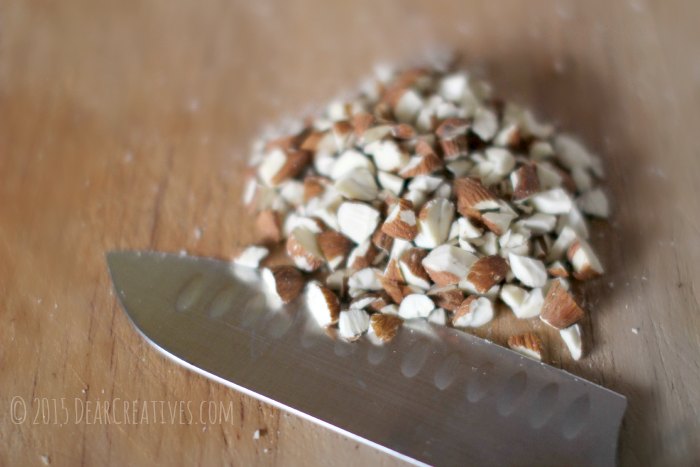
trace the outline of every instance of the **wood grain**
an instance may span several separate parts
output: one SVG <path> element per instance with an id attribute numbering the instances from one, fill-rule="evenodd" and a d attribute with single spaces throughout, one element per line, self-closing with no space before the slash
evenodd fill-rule
<path id="1" fill-rule="evenodd" d="M 700 118 L 698 4 L 660 1 L 581 2 L 361 1 L 350 2 L 136 1 L 29 1 L 0 3 L 0 336 L 0 465 L 154 464 L 251 465 L 399 464 L 383 454 L 210 382 L 164 360 L 134 332 L 112 295 L 103 254 L 112 248 L 149 248 L 224 257 L 251 239 L 250 219 L 240 207 L 241 174 L 250 140 L 268 123 L 302 112 L 353 86 L 379 59 L 399 62 L 420 59 L 437 46 L 458 50 L 468 66 L 492 80 L 499 94 L 532 106 L 541 115 L 576 133 L 605 158 L 615 213 L 611 224 L 597 226 L 595 240 L 610 273 L 584 290 L 591 318 L 585 325 L 591 351 L 581 363 L 572 363 L 553 341 L 549 357 L 554 363 L 629 396 L 629 407 L 621 435 L 622 465 L 689 465 L 699 462 L 700 416 L 700 241 L 698 122 Z M 235 405 L 233 421 L 211 424 L 13 424 L 9 407 L 15 395 L 31 404 L 34 398 L 66 398 L 73 411 L 74 398 L 83 401 L 212 401 Z M 490 337 L 500 341 L 514 329 L 514 323 L 500 319 Z M 267 430 L 259 442 L 252 439 L 254 430 Z"/>

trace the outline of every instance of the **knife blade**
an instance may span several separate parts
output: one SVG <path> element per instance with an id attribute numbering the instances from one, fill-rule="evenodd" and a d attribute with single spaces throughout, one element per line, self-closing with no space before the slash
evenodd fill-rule
<path id="1" fill-rule="evenodd" d="M 300 299 L 278 310 L 268 307 L 258 271 L 218 260 L 152 252 L 116 251 L 107 253 L 107 261 L 117 296 L 134 326 L 150 344 L 181 365 L 249 395 L 310 420 L 414 464 L 445 465 L 615 465 L 618 433 L 627 402 L 624 396 L 470 334 L 421 321 L 407 321 L 392 341 L 380 346 L 366 338 L 351 344 L 320 330 Z"/>

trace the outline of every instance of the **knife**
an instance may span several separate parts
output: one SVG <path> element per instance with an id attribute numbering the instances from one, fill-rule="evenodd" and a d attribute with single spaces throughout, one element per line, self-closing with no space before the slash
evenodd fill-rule
<path id="1" fill-rule="evenodd" d="M 615 465 L 619 429 L 627 402 L 624 396 L 470 334 L 421 321 L 407 321 L 393 340 L 381 346 L 365 338 L 351 344 L 320 330 L 300 299 L 278 310 L 268 307 L 258 271 L 218 260 L 154 252 L 116 251 L 107 253 L 107 261 L 115 289 L 122 306 L 135 327 L 151 345 L 181 365 L 221 383 L 416 465 Z"/>

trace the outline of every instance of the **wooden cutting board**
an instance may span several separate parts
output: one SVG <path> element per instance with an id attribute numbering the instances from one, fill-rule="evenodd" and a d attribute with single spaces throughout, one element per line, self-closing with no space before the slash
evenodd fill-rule
<path id="1" fill-rule="evenodd" d="M 609 225 L 598 225 L 593 239 L 610 273 L 584 290 L 591 319 L 584 326 L 590 351 L 580 363 L 571 362 L 559 342 L 545 333 L 550 362 L 629 396 L 629 407 L 620 438 L 622 465 L 688 465 L 699 461 L 700 415 L 700 241 L 698 121 L 700 117 L 699 5 L 654 1 L 470 2 L 366 1 L 340 2 L 148 1 L 95 2 L 78 0 L 5 2 L 0 3 L 0 408 L 0 465 L 153 465 L 260 465 L 399 464 L 387 456 L 206 380 L 168 362 L 138 337 L 114 300 L 103 255 L 112 248 L 144 248 L 225 257 L 252 238 L 250 217 L 240 206 L 242 174 L 250 141 L 265 125 L 302 112 L 350 88 L 380 60 L 402 62 L 424 58 L 438 46 L 457 50 L 472 69 L 492 79 L 498 94 L 532 106 L 538 114 L 575 133 L 605 159 L 614 215 Z M 192 418 L 140 417 L 144 405 L 188 405 Z M 501 317 L 489 337 L 499 341 L 522 325 Z M 214 405 L 214 417 L 199 423 L 200 408 Z M 139 410 L 138 417 L 119 416 L 125 407 Z M 113 406 L 97 419 L 106 402 Z"/>

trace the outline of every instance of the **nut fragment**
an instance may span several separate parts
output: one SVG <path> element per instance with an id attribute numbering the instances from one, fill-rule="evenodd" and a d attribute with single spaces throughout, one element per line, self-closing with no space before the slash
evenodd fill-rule
<path id="1" fill-rule="evenodd" d="M 340 302 L 337 295 L 333 291 L 317 282 L 308 283 L 306 294 L 307 307 L 320 326 L 325 327 L 334 324 L 338 321 L 340 310 Z"/>
<path id="2" fill-rule="evenodd" d="M 547 278 L 547 273 L 544 265 L 542 261 L 527 257 L 510 253 L 508 257 L 511 269 L 516 278 L 525 285 L 529 287 L 542 287 L 546 284 Z"/>
<path id="3" fill-rule="evenodd" d="M 466 298 L 460 306 L 455 312 L 452 322 L 455 327 L 480 327 L 486 324 L 492 320 L 494 316 L 493 304 L 487 297 L 477 297 L 473 295 Z"/>
<path id="4" fill-rule="evenodd" d="M 253 245 L 246 247 L 246 248 L 234 258 L 233 262 L 237 265 L 252 268 L 257 268 L 262 260 L 269 254 L 269 250 L 264 247 Z"/>
<path id="5" fill-rule="evenodd" d="M 433 249 L 422 261 L 422 265 L 430 278 L 434 282 L 440 286 L 455 284 L 467 277 L 469 269 L 477 259 L 475 255 L 460 248 L 446 244 Z"/>
<path id="6" fill-rule="evenodd" d="M 418 234 L 414 240 L 416 245 L 423 248 L 434 248 L 446 241 L 452 223 L 454 212 L 454 207 L 450 201 L 442 198 L 430 200 L 421 210 L 418 217 Z"/>
<path id="7" fill-rule="evenodd" d="M 511 175 L 511 180 L 513 187 L 513 198 L 516 200 L 524 199 L 538 192 L 540 187 L 539 180 L 535 166 L 532 164 L 526 164 L 522 166 Z"/>
<path id="8" fill-rule="evenodd" d="M 403 322 L 403 321 L 400 317 L 387 314 L 376 314 L 371 316 L 371 323 L 372 329 L 376 335 L 378 337 L 384 342 L 388 342 L 394 338 Z"/>
<path id="9" fill-rule="evenodd" d="M 415 248 L 411 248 L 405 251 L 404 251 L 399 260 L 399 266 L 404 280 L 409 284 L 420 288 L 426 290 L 430 287 L 430 277 L 423 266 L 422 262 L 428 253 L 426 250 Z"/>
<path id="10" fill-rule="evenodd" d="M 510 348 L 526 356 L 534 359 L 538 361 L 542 361 L 542 354 L 543 348 L 542 343 L 538 336 L 533 333 L 529 332 L 521 335 L 516 335 L 509 337 L 507 343 Z"/>
<path id="11" fill-rule="evenodd" d="M 427 318 L 432 310 L 435 308 L 433 301 L 426 295 L 422 294 L 410 294 L 405 296 L 401 302 L 399 308 L 399 316 L 404 319 Z"/>
<path id="12" fill-rule="evenodd" d="M 411 202 L 400 198 L 393 206 L 381 228 L 382 232 L 394 238 L 400 238 L 408 240 L 412 240 L 416 237 L 418 230 L 415 213 Z"/>
<path id="13" fill-rule="evenodd" d="M 460 306 L 464 299 L 463 292 L 458 288 L 454 286 L 448 286 L 429 290 L 428 294 L 433 300 L 436 306 L 451 311 L 455 311 Z"/>
<path id="14" fill-rule="evenodd" d="M 560 330 L 568 327 L 574 324 L 584 317 L 585 314 L 583 310 L 575 301 L 568 291 L 563 287 L 559 281 L 554 281 L 550 287 L 545 298 L 540 317 L 544 322 Z"/>
<path id="15" fill-rule="evenodd" d="M 481 184 L 479 180 L 467 177 L 454 180 L 453 185 L 458 202 L 457 209 L 462 216 L 469 218 L 481 219 L 481 211 L 489 209 L 497 209 L 498 205 L 496 196 Z"/>
<path id="16" fill-rule="evenodd" d="M 332 230 L 327 230 L 318 234 L 317 238 L 317 242 L 320 249 L 331 269 L 335 269 L 340 266 L 348 255 L 352 247 L 352 241 L 339 232 Z"/>
<path id="17" fill-rule="evenodd" d="M 378 224 L 380 216 L 379 212 L 375 209 L 367 204 L 356 202 L 345 202 L 338 208 L 338 222 L 341 232 L 356 243 L 361 243 L 372 235 Z"/>
<path id="18" fill-rule="evenodd" d="M 338 327 L 339 335 L 343 338 L 350 341 L 355 341 L 368 330 L 370 320 L 369 316 L 364 310 L 356 308 L 345 310 L 340 312 L 338 323 Z"/>
<path id="19" fill-rule="evenodd" d="M 477 292 L 484 293 L 490 289 L 495 285 L 503 281 L 508 273 L 508 263 L 500 256 L 493 255 L 483 257 L 474 262 L 468 272 L 467 278 L 474 286 Z"/>
<path id="20" fill-rule="evenodd" d="M 597 257 L 588 243 L 582 240 L 575 240 L 568 249 L 567 255 L 574 271 L 573 273 L 574 277 L 580 280 L 588 280 L 600 276 L 604 271 L 602 265 Z"/>
<path id="21" fill-rule="evenodd" d="M 304 287 L 304 278 L 301 272 L 297 269 L 291 266 L 282 265 L 264 269 L 262 273 L 262 278 L 267 286 L 270 293 L 282 303 L 286 304 L 298 297 Z"/>
<path id="22" fill-rule="evenodd" d="M 573 359 L 578 361 L 582 356 L 582 344 L 581 327 L 578 323 L 560 330 L 560 335 L 567 347 Z"/>
<path id="23" fill-rule="evenodd" d="M 318 245 L 315 233 L 308 229 L 303 227 L 297 227 L 288 238 L 286 246 L 288 255 L 291 257 L 297 267 L 304 271 L 311 272 L 316 270 L 322 266 L 324 262 L 323 254 Z"/>

